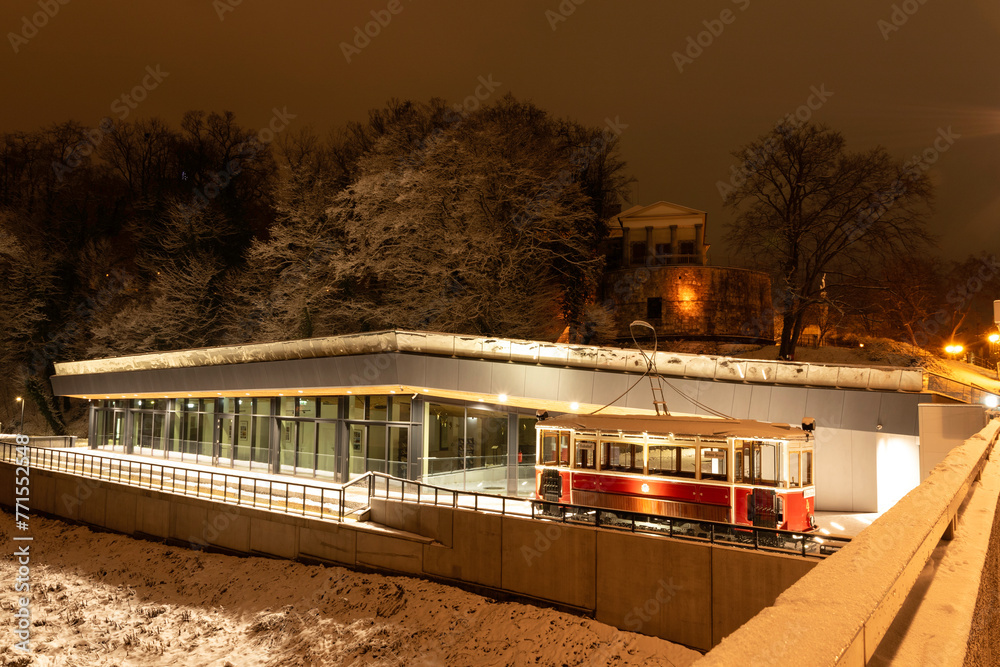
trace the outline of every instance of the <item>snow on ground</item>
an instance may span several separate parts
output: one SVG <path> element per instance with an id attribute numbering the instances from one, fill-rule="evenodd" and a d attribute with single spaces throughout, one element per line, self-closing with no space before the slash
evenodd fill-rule
<path id="1" fill-rule="evenodd" d="M 882 514 L 874 513 L 816 511 L 815 516 L 818 527 L 818 532 L 823 535 L 854 537 L 874 522 Z"/>
<path id="2" fill-rule="evenodd" d="M 202 553 L 31 516 L 30 543 L 32 637 L 33 663 L 14 650 L 14 583 L 18 566 L 9 547 L 0 561 L 0 577 L 6 593 L 0 600 L 1 664 L 76 667 L 178 665 L 237 667 L 336 665 L 378 666 L 417 665 L 477 666 L 524 665 L 690 665 L 700 654 L 659 639 L 617 630 L 593 620 L 523 604 L 498 602 L 441 584 L 410 577 L 363 574 L 339 567 L 310 566 L 287 561 Z M 11 516 L 4 516 L 0 538 L 7 546 L 25 544 L 11 540 Z"/>

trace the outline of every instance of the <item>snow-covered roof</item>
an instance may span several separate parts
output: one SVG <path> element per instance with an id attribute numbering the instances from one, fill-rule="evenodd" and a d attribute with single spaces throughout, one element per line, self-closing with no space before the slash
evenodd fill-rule
<path id="1" fill-rule="evenodd" d="M 168 369 L 215 367 L 237 364 L 393 353 L 411 354 L 531 364 L 553 367 L 641 373 L 647 370 L 646 358 L 640 350 L 470 335 L 396 330 L 264 343 L 181 350 L 55 364 L 56 377 Z M 719 380 L 744 383 L 811 386 L 877 390 L 919 392 L 923 390 L 923 369 L 788 362 L 666 352 L 657 352 L 653 355 L 657 372 L 663 376 Z"/>
<path id="2" fill-rule="evenodd" d="M 763 422 L 754 420 L 683 416 L 615 415 L 585 415 L 568 414 L 546 419 L 537 423 L 536 428 L 571 428 L 576 430 L 610 432 L 664 434 L 670 433 L 676 436 L 729 437 L 792 440 L 803 440 L 807 438 L 806 431 L 788 424 Z"/>

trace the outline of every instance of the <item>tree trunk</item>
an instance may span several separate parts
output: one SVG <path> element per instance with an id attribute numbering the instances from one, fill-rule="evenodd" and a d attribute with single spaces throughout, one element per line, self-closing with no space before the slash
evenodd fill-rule
<path id="1" fill-rule="evenodd" d="M 779 360 L 789 360 L 793 354 L 796 340 L 793 340 L 793 331 L 796 319 L 792 310 L 788 308 L 783 315 L 782 320 L 782 329 L 778 357 Z"/>

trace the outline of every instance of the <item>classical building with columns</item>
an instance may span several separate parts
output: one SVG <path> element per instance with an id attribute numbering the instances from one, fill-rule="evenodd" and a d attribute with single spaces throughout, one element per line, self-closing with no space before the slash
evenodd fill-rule
<path id="1" fill-rule="evenodd" d="M 770 277 L 764 272 L 708 265 L 708 245 L 705 241 L 707 216 L 705 212 L 661 201 L 650 205 L 634 206 L 610 218 L 603 300 L 615 313 L 620 342 L 631 341 L 628 324 L 635 320 L 645 320 L 655 327 L 658 338 L 668 340 L 702 340 L 770 344 L 774 336 Z M 636 334 L 645 337 L 652 334 L 636 330 Z"/>

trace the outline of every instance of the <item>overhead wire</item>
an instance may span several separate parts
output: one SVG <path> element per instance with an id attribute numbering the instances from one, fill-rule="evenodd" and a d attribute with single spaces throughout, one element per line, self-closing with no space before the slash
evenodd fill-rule
<path id="1" fill-rule="evenodd" d="M 640 382 L 646 377 L 650 377 L 651 387 L 654 376 L 660 386 L 662 395 L 662 385 L 665 384 L 678 394 L 696 406 L 713 415 L 722 418 L 733 419 L 733 417 L 710 407 L 691 397 L 667 380 L 656 370 L 655 361 L 655 355 L 657 351 L 658 341 L 655 328 L 646 322 L 639 320 L 630 323 L 629 330 L 633 342 L 647 364 L 646 371 L 621 394 L 605 405 L 587 414 L 594 415 L 612 405 L 626 395 Z M 636 339 L 633 330 L 636 325 L 646 326 L 653 331 L 653 350 L 651 355 L 647 355 Z"/>

